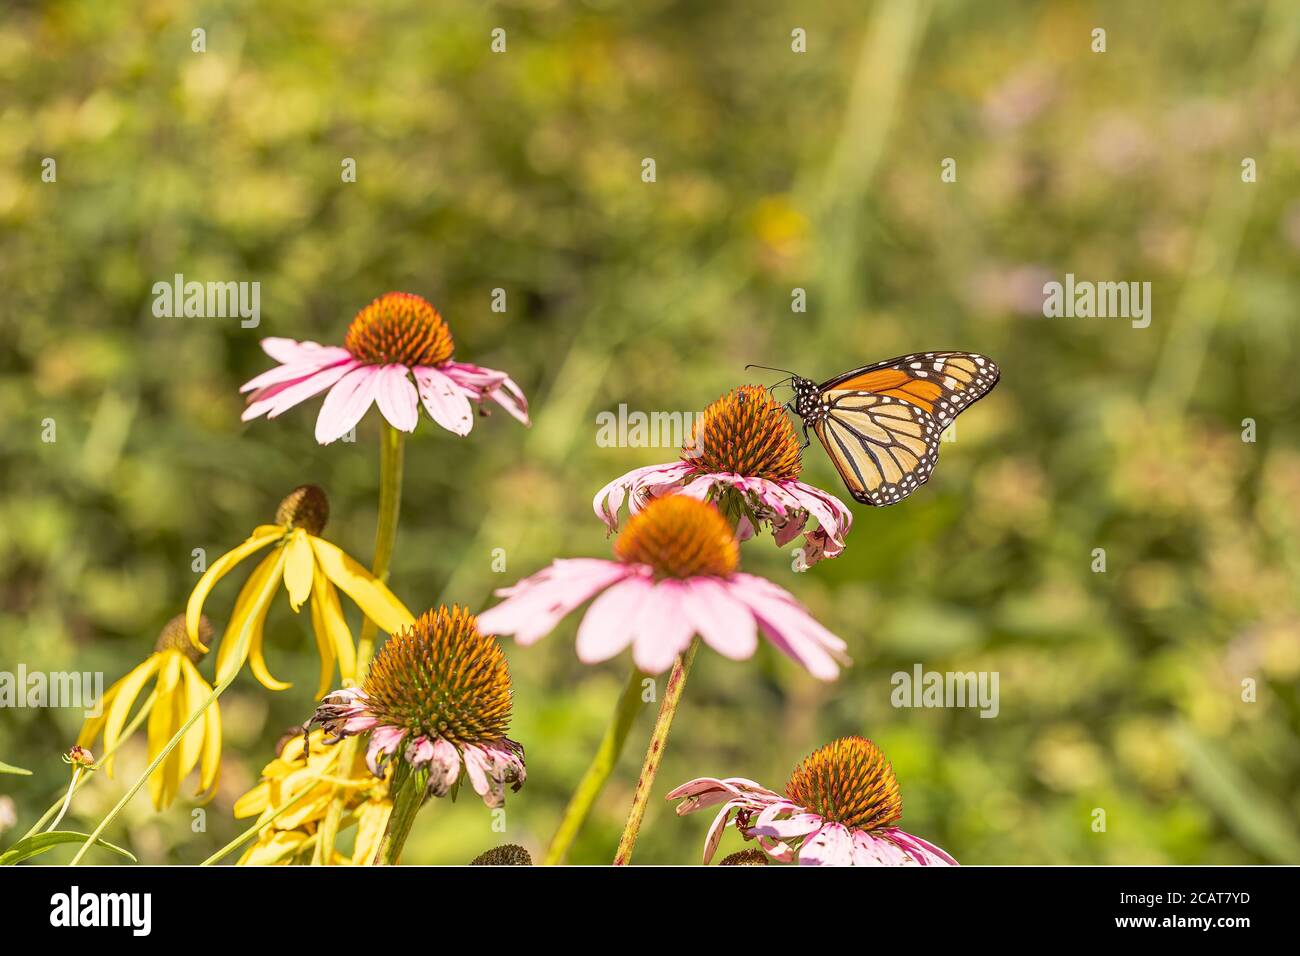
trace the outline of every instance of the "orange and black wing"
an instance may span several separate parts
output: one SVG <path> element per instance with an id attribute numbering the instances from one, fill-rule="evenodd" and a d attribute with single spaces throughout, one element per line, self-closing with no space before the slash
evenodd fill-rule
<path id="1" fill-rule="evenodd" d="M 959 351 L 915 353 L 848 372 L 821 385 L 820 398 L 824 409 L 812 426 L 855 500 L 881 507 L 901 501 L 929 478 L 937 459 L 941 433 L 961 411 L 989 392 L 999 379 L 999 367 L 985 356 Z"/>

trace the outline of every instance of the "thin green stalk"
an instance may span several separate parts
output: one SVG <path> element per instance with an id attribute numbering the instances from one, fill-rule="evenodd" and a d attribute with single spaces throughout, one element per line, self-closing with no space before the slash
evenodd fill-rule
<path id="1" fill-rule="evenodd" d="M 138 728 L 150 711 L 156 699 L 156 691 L 153 691 L 148 697 L 132 719 L 128 723 L 113 746 L 107 750 L 97 762 L 101 766 L 121 748 Z M 63 802 L 62 798 L 56 800 L 20 839 L 26 839 L 41 831 L 44 826 L 60 809 Z M 91 779 L 89 775 L 82 775 L 71 790 L 73 796 Z"/>
<path id="2" fill-rule="evenodd" d="M 379 512 L 376 531 L 374 555 L 371 573 L 381 581 L 386 582 L 394 548 L 400 509 L 404 456 L 404 433 L 384 421 L 381 426 L 379 501 Z M 344 797 L 340 795 L 333 800 L 322 822 L 312 861 L 312 865 L 327 865 L 332 858 L 344 804 Z M 369 617 L 364 617 L 357 646 L 353 682 L 358 685 L 363 681 L 373 653 L 378 627 Z M 344 740 L 340 766 L 352 768 L 358 751 L 359 738 L 354 736 Z"/>
<path id="3" fill-rule="evenodd" d="M 53 822 L 47 827 L 47 832 L 55 829 L 62 820 L 71 802 L 71 800 L 76 788 L 83 775 L 83 768 L 77 765 L 73 770 L 69 786 L 59 811 Z"/>
<path id="4" fill-rule="evenodd" d="M 699 638 L 695 637 L 686 651 L 675 660 L 650 740 L 627 821 L 613 863 L 618 866 L 627 865 L 630 861 L 655 778 L 665 750 L 669 733 L 687 678 L 700 644 Z"/>
<path id="5" fill-rule="evenodd" d="M 544 858 L 543 865 L 557 865 L 561 864 L 612 772 L 623 749 L 630 730 L 643 705 L 641 698 L 641 683 L 644 675 L 634 667 L 594 757 L 570 799 Z"/>
<path id="6" fill-rule="evenodd" d="M 161 764 L 194 724 L 230 685 L 240 671 L 235 669 L 213 689 L 202 705 L 195 710 L 161 751 L 156 756 L 109 813 L 100 822 L 80 848 L 68 865 L 76 866 L 101 835 L 142 787 L 149 777 Z"/>

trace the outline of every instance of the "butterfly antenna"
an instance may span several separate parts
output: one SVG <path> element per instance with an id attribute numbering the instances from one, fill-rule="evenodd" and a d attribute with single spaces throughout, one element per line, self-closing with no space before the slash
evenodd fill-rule
<path id="1" fill-rule="evenodd" d="M 792 377 L 794 376 L 794 373 L 787 369 L 776 368 L 753 364 L 747 364 L 745 367 L 746 370 L 755 368 L 783 373 Z"/>

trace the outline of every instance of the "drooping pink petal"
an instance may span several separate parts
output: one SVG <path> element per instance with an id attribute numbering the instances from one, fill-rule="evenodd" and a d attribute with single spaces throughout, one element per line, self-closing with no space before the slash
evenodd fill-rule
<path id="1" fill-rule="evenodd" d="M 800 865 L 819 866 L 851 866 L 853 862 L 853 838 L 848 828 L 840 823 L 829 823 L 804 840 L 798 851 L 798 861 Z"/>
<path id="2" fill-rule="evenodd" d="M 750 609 L 766 637 L 777 647 L 819 679 L 830 681 L 839 675 L 839 662 L 847 662 L 844 642 L 821 625 L 787 592 L 762 578 L 743 573 L 736 573 L 726 581 L 727 590 Z"/>
<path id="3" fill-rule="evenodd" d="M 271 419 L 332 386 L 347 373 L 358 367 L 358 363 L 349 361 L 321 369 L 301 379 L 267 387 L 253 392 L 248 398 L 249 403 L 240 419 L 247 421 L 265 414 Z"/>
<path id="4" fill-rule="evenodd" d="M 393 755 L 406 733 L 404 729 L 386 725 L 381 725 L 372 730 L 367 751 L 367 765 L 375 776 L 382 777 L 384 763 Z"/>
<path id="5" fill-rule="evenodd" d="M 664 580 L 656 583 L 639 608 L 636 618 L 632 621 L 633 637 L 633 658 L 638 669 L 649 674 L 659 674 L 671 667 L 676 656 L 686 650 L 695 631 L 682 608 L 681 583 L 671 580 Z"/>
<path id="6" fill-rule="evenodd" d="M 513 635 L 520 644 L 529 645 L 549 633 L 565 615 L 606 587 L 624 578 L 643 573 L 636 566 L 598 559 L 559 560 L 534 575 L 498 592 L 506 600 L 478 616 L 478 627 L 483 634 Z"/>
<path id="7" fill-rule="evenodd" d="M 322 405 L 316 425 L 315 436 L 319 444 L 329 444 L 347 434 L 361 419 L 373 403 L 381 369 L 377 366 L 363 365 L 351 370 L 331 388 Z"/>
<path id="8" fill-rule="evenodd" d="M 733 800 L 726 803 L 715 816 L 707 833 L 703 854 L 703 864 L 707 865 L 715 854 L 730 816 L 735 810 L 744 806 L 744 800 Z"/>
<path id="9" fill-rule="evenodd" d="M 400 431 L 413 432 L 417 424 L 419 403 L 416 389 L 409 379 L 407 367 L 398 363 L 382 366 L 377 377 L 376 394 L 376 402 L 380 411 L 392 426 Z"/>
<path id="10" fill-rule="evenodd" d="M 895 842 L 917 862 L 922 865 L 937 865 L 956 866 L 960 865 L 949 853 L 919 837 L 905 832 L 898 828 L 889 828 L 881 832 Z"/>
<path id="11" fill-rule="evenodd" d="M 473 414 L 469 399 L 457 388 L 453 380 L 436 367 L 416 367 L 413 371 L 422 403 L 435 422 L 457 435 L 464 436 L 471 431 L 473 424 Z"/>
<path id="12" fill-rule="evenodd" d="M 456 747 L 444 738 L 439 737 L 434 741 L 429 766 L 429 776 L 427 786 L 429 793 L 436 797 L 443 797 L 449 792 L 460 776 L 461 766 L 461 759 Z"/>
<path id="13" fill-rule="evenodd" d="M 469 363 L 447 362 L 438 367 L 464 391 L 469 393 L 474 400 L 481 401 L 489 398 L 497 403 L 510 415 L 525 425 L 530 425 L 527 400 L 522 390 L 506 373 Z"/>
<path id="14" fill-rule="evenodd" d="M 635 514 L 643 500 L 650 499 L 667 492 L 692 470 L 689 464 L 679 461 L 647 466 L 632 470 L 604 486 L 593 498 L 593 510 L 611 532 L 618 529 L 618 513 L 625 500 L 629 500 L 629 511 Z"/>
<path id="15" fill-rule="evenodd" d="M 587 664 L 599 663 L 618 654 L 632 642 L 634 634 L 631 625 L 652 588 L 652 582 L 646 577 L 632 576 L 615 583 L 595 598 L 579 626 L 576 641 L 578 659 Z"/>
<path id="16" fill-rule="evenodd" d="M 698 577 L 685 582 L 682 608 L 693 628 L 711 648 L 733 660 L 745 660 L 752 656 L 757 646 L 757 632 L 754 617 L 747 607 L 733 597 L 719 580 L 708 577 Z"/>

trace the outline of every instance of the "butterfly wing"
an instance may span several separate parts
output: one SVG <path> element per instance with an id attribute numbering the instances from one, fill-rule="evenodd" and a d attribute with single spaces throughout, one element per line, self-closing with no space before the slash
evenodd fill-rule
<path id="1" fill-rule="evenodd" d="M 989 392 L 1001 376 L 997 365 L 985 356 L 957 351 L 910 354 L 844 373 L 820 386 L 819 401 L 823 409 L 812 425 L 855 500 L 880 507 L 899 502 L 927 481 L 937 460 L 941 433 L 961 411 Z"/>

